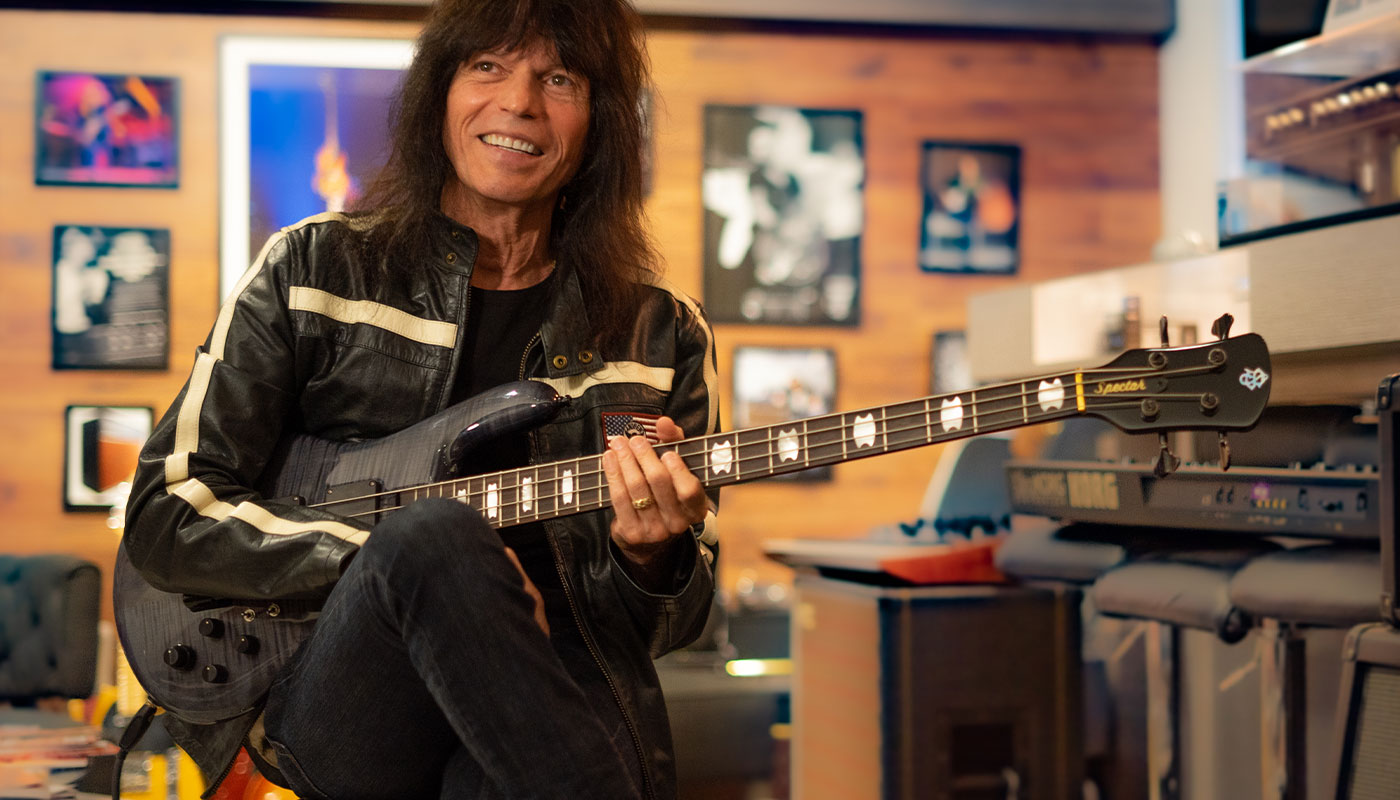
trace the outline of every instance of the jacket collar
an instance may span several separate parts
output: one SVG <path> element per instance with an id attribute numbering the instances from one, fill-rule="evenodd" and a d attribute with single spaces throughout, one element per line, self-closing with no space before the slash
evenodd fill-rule
<path id="1" fill-rule="evenodd" d="M 590 329 L 587 310 L 577 272 L 569 264 L 557 264 L 552 304 L 540 331 L 544 355 L 544 367 L 548 376 L 554 378 L 570 376 L 599 369 L 603 364 L 603 360 L 592 345 L 587 343 L 587 333 Z M 470 277 L 478 251 L 478 236 L 474 230 L 439 212 L 433 215 L 432 225 L 436 260 L 443 268 Z"/>
<path id="2" fill-rule="evenodd" d="M 545 369 L 551 378 L 570 376 L 599 369 L 603 364 L 603 360 L 596 350 L 586 339 L 589 328 L 587 310 L 577 272 L 570 264 L 556 264 L 556 284 L 551 307 L 541 328 L 541 339 L 544 350 Z"/>

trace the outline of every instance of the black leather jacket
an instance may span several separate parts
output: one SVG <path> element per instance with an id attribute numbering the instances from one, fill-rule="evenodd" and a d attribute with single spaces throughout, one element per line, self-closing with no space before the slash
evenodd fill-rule
<path id="1" fill-rule="evenodd" d="M 253 489 L 273 447 L 285 433 L 304 432 L 335 440 L 377 438 L 445 409 L 457 376 L 477 237 L 471 230 L 440 216 L 430 221 L 430 245 L 391 258 L 390 276 L 372 291 L 352 261 L 383 257 L 372 245 L 371 219 L 326 213 L 285 229 L 271 239 L 224 306 L 184 388 L 143 449 L 128 508 L 125 544 L 134 566 L 159 590 L 206 596 L 258 599 L 324 598 L 366 535 L 367 524 L 260 497 Z M 531 458 L 538 463 L 603 451 L 601 412 L 623 410 L 668 414 L 691 436 L 718 430 L 715 355 L 710 329 L 696 303 L 659 278 L 646 287 L 631 335 L 605 353 L 585 344 L 586 312 L 576 275 L 561 264 L 553 304 L 521 362 L 521 376 L 544 381 L 571 400 L 554 419 L 530 433 Z M 655 799 L 675 796 L 669 722 L 651 658 L 693 641 L 702 628 L 713 598 L 716 546 L 713 519 L 686 536 L 672 592 L 654 595 L 634 583 L 619 564 L 609 536 L 609 510 L 545 522 L 571 605 L 595 660 L 604 672 L 631 731 L 646 792 Z M 167 726 L 206 773 L 222 777 L 254 719 L 197 727 L 172 719 Z"/>

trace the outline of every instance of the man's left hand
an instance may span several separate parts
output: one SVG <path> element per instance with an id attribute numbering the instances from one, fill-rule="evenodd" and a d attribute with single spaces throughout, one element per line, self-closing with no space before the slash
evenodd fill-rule
<path id="1" fill-rule="evenodd" d="M 664 578 L 672 562 L 675 538 L 706 518 L 707 498 L 700 482 L 689 470 L 680 456 L 673 451 L 658 455 L 646 438 L 639 436 L 628 438 L 619 436 L 610 438 L 603 460 L 614 517 L 611 527 L 611 538 L 629 562 L 633 576 L 654 587 Z M 656 424 L 657 438 L 664 443 L 679 441 L 685 435 L 670 417 L 661 417 Z"/>

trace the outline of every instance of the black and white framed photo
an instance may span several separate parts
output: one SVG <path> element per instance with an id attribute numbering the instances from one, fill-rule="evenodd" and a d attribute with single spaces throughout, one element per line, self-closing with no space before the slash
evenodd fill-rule
<path id="1" fill-rule="evenodd" d="M 54 227 L 52 250 L 52 368 L 57 369 L 141 369 L 162 370 L 168 367 L 169 339 L 169 280 L 170 236 L 168 229 L 59 225 Z"/>
<path id="2" fill-rule="evenodd" d="M 1015 274 L 1019 263 L 1018 239 L 1020 214 L 1020 148 L 1014 145 L 925 141 L 922 146 L 921 178 L 923 195 L 922 227 L 918 260 L 923 271 L 974 274 Z"/>
<path id="3" fill-rule="evenodd" d="M 836 357 L 833 350 L 826 348 L 801 348 L 742 346 L 734 350 L 734 428 L 741 429 L 771 425 L 832 413 L 836 399 Z M 776 477 L 780 479 L 813 481 L 830 480 L 832 466 L 824 465 Z"/>
<path id="4" fill-rule="evenodd" d="M 153 426 L 153 410 L 148 407 L 69 405 L 65 412 L 65 447 L 63 489 L 63 507 L 70 511 L 107 511 L 129 491 L 129 483 L 135 469 L 140 449 L 150 434 Z"/>
<path id="5" fill-rule="evenodd" d="M 704 300 L 713 321 L 757 324 L 857 326 L 860 322 L 860 248 L 864 222 L 863 199 L 864 176 L 862 112 L 851 110 L 818 110 L 779 106 L 708 106 L 704 109 L 704 158 L 702 181 L 704 216 Z"/>
<path id="6" fill-rule="evenodd" d="M 178 80 L 168 77 L 67 72 L 40 72 L 37 77 L 35 180 L 38 185 L 74 185 L 172 188 L 178 186 Z"/>
<path id="7" fill-rule="evenodd" d="M 934 333 L 931 346 L 930 373 L 930 393 L 934 395 L 953 394 L 967 391 L 975 387 L 972 376 L 968 354 L 966 334 L 964 330 L 942 330 Z"/>
<path id="8" fill-rule="evenodd" d="M 371 39 L 229 36 L 220 41 L 220 300 L 227 298 L 266 240 L 279 229 L 320 213 L 345 210 L 369 185 L 388 159 L 392 101 L 413 54 L 413 42 L 405 40 Z"/>

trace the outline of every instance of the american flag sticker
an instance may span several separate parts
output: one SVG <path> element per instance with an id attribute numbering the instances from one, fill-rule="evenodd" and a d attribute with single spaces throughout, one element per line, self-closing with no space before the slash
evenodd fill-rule
<path id="1" fill-rule="evenodd" d="M 656 424 L 661 415 L 630 412 L 601 412 L 605 439 L 615 436 L 633 437 L 640 434 L 653 444 L 661 443 L 656 432 Z"/>

